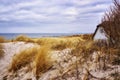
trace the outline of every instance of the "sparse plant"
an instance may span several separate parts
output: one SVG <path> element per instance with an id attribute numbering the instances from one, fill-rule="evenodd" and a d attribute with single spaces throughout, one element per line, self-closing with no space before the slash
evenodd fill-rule
<path id="1" fill-rule="evenodd" d="M 116 72 L 110 74 L 110 76 L 114 78 L 114 80 L 120 80 L 120 73 L 116 71 Z"/>
<path id="2" fill-rule="evenodd" d="M 112 64 L 115 65 L 120 65 L 120 50 L 118 48 L 114 54 L 113 53 L 113 57 Z"/>
<path id="3" fill-rule="evenodd" d="M 0 57 L 1 59 L 4 55 L 3 45 L 1 43 L 0 45 Z"/>

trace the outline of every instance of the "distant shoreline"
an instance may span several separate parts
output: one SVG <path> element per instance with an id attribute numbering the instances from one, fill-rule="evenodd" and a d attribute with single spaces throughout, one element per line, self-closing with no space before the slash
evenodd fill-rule
<path id="1" fill-rule="evenodd" d="M 13 39 L 20 35 L 22 35 L 32 38 L 36 38 L 49 37 L 73 37 L 74 35 L 74 37 L 79 35 L 86 34 L 92 34 L 90 33 L 0 33 L 0 37 L 1 36 L 8 40 Z"/>

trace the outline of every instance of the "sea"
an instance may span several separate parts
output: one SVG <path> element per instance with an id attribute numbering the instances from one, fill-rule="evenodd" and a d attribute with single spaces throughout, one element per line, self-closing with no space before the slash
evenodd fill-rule
<path id="1" fill-rule="evenodd" d="M 82 33 L 0 33 L 0 36 L 4 37 L 4 38 L 9 40 L 12 39 L 16 38 L 17 36 L 22 35 L 26 36 L 30 38 L 35 38 L 48 37 L 57 37 L 64 36 L 77 35 Z"/>

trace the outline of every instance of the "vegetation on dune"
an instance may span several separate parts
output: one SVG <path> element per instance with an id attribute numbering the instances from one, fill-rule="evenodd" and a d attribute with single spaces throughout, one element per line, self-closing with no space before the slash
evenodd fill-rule
<path id="1" fill-rule="evenodd" d="M 109 42 L 113 45 L 111 46 L 120 44 L 120 1 L 118 0 L 113 0 L 114 5 L 109 8 L 111 9 L 107 12 L 105 14 L 102 20 L 103 26 L 106 26 L 104 28 L 109 36 Z"/>
<path id="2" fill-rule="evenodd" d="M 109 75 L 112 77 L 114 77 L 114 80 L 120 80 L 120 73 L 117 71 Z"/>
<path id="3" fill-rule="evenodd" d="M 92 38 L 93 34 L 84 34 L 80 36 L 82 37 L 81 38 L 85 40 L 92 40 Z"/>
<path id="4" fill-rule="evenodd" d="M 35 56 L 37 53 L 37 49 L 36 48 L 32 48 L 30 49 L 29 49 L 22 51 L 15 55 L 12 59 L 11 65 L 9 70 L 11 71 L 13 71 L 11 70 L 16 71 L 22 67 L 26 66 L 28 64 L 33 61 Z"/>
<path id="5" fill-rule="evenodd" d="M 76 46 L 72 51 L 72 55 L 77 56 L 75 57 L 80 58 L 80 59 L 78 63 L 82 65 L 88 61 L 90 60 L 91 56 L 92 54 L 93 56 L 93 52 L 95 52 L 99 50 L 99 48 L 95 45 L 93 41 L 82 41 L 84 42 L 79 42 L 77 46 L 76 44 Z"/>
<path id="6" fill-rule="evenodd" d="M 115 65 L 119 65 L 120 63 L 120 1 L 118 0 L 113 0 L 114 5 L 110 7 L 110 10 L 106 12 L 102 20 L 102 25 L 103 25 L 106 32 L 109 36 L 108 39 L 109 39 L 108 43 L 109 42 L 107 46 L 103 46 L 101 50 L 103 51 L 101 52 L 103 52 L 107 55 L 109 55 L 109 60 L 108 61 L 113 64 Z"/>
<path id="7" fill-rule="evenodd" d="M 1 43 L 0 45 L 0 57 L 1 59 L 4 55 L 3 45 Z"/>
<path id="8" fill-rule="evenodd" d="M 0 37 L 0 43 L 1 43 L 5 42 L 5 38 L 1 36 Z"/>
<path id="9" fill-rule="evenodd" d="M 79 34 L 81 35 L 76 35 L 66 36 L 63 38 L 80 38 L 84 40 L 91 40 L 93 35 L 94 34 Z"/>
<path id="10" fill-rule="evenodd" d="M 9 70 L 10 71 L 14 71 L 14 72 L 20 69 L 21 68 L 26 66 L 27 65 L 31 64 L 32 63 L 33 64 L 32 68 L 34 71 L 37 78 L 40 74 L 41 73 L 43 73 L 49 69 L 52 65 L 53 59 L 50 58 L 51 54 L 50 52 L 50 48 L 47 46 L 42 46 L 44 47 L 39 48 L 41 47 L 38 48 L 34 47 L 36 48 L 31 48 L 20 52 L 13 57 Z"/>
<path id="11" fill-rule="evenodd" d="M 93 68 L 96 70 L 101 70 L 106 71 L 109 67 L 110 65 L 114 66 L 116 65 L 120 65 L 120 52 L 119 47 L 113 48 L 115 47 L 109 47 L 111 46 L 107 45 L 107 43 L 98 42 L 90 41 L 82 41 L 84 42 L 79 42 L 79 44 L 71 51 L 73 56 L 77 56 L 75 57 L 79 60 L 77 60 L 75 65 L 76 65 L 75 69 L 77 73 L 76 72 L 77 79 L 79 79 L 78 75 L 79 76 L 81 72 L 79 72 L 79 68 L 84 69 L 87 71 L 87 79 L 89 79 L 88 75 L 89 76 L 92 76 L 94 78 L 98 78 L 94 76 L 89 72 L 91 71 L 89 71 L 91 66 L 93 65 L 91 64 L 96 64 L 97 65 Z M 93 60 L 93 56 L 96 55 L 96 56 Z M 118 75 L 117 78 L 114 80 L 118 79 Z M 94 62 L 95 60 L 95 63 Z"/>
<path id="12" fill-rule="evenodd" d="M 59 37 L 57 38 L 42 38 L 37 40 L 36 43 L 40 44 L 41 45 L 47 45 L 53 50 L 62 50 L 68 48 L 74 48 L 75 44 L 76 46 L 78 42 L 83 40 L 79 37 L 75 38 L 71 37 L 68 38 L 68 37 L 61 38 Z"/>
<path id="13" fill-rule="evenodd" d="M 40 75 L 40 73 L 44 73 L 45 72 L 53 65 L 52 62 L 51 56 L 50 49 L 48 46 L 44 46 L 40 48 L 38 53 L 35 58 L 34 65 L 35 63 L 35 71 L 36 77 L 37 79 Z"/>
<path id="14" fill-rule="evenodd" d="M 32 39 L 24 35 L 21 35 L 17 36 L 15 40 L 12 41 L 19 41 L 30 42 L 34 42 Z"/>
<path id="15" fill-rule="evenodd" d="M 72 48 L 76 45 L 77 45 L 78 42 L 81 41 L 87 40 L 87 38 L 83 37 L 85 35 L 74 36 L 76 35 L 73 36 L 63 37 L 59 37 L 55 38 L 57 37 L 52 38 L 54 37 L 48 38 L 40 38 L 36 39 L 38 38 L 34 39 L 33 39 L 23 35 L 18 36 L 16 39 L 12 40 L 15 41 L 16 41 L 31 42 L 36 43 L 43 46 L 44 45 L 46 45 L 50 47 L 51 49 L 56 50 L 62 50 L 66 48 Z M 92 36 L 86 34 L 86 36 L 89 36 L 89 40 L 91 36 L 92 38 Z"/>
<path id="16" fill-rule="evenodd" d="M 28 41 L 30 39 L 28 37 L 23 35 L 18 35 L 20 36 L 17 36 L 15 40 L 18 41 Z"/>
<path id="17" fill-rule="evenodd" d="M 110 62 L 114 65 L 120 65 L 120 49 L 118 48 L 114 50 L 112 50 L 112 53 L 115 53 L 113 54 L 111 54 L 111 61 L 113 62 Z"/>
<path id="18" fill-rule="evenodd" d="M 51 48 L 54 50 L 62 50 L 68 48 L 72 47 L 71 46 L 71 44 L 70 46 L 71 42 L 66 40 L 67 41 L 60 41 L 52 45 Z"/>
<path id="19" fill-rule="evenodd" d="M 74 36 L 76 35 L 72 36 L 64 37 L 59 37 L 55 38 L 57 37 L 53 38 L 54 37 L 48 38 L 43 38 L 33 39 L 23 35 L 18 36 L 15 40 L 12 41 L 20 41 L 29 42 L 33 42 L 38 44 L 42 46 L 47 45 L 45 46 L 49 46 L 52 50 L 62 50 L 68 48 L 73 48 L 77 45 L 79 41 L 84 41 L 90 39 L 91 39 L 92 36 L 87 34 L 86 33 L 86 37 L 83 36 L 85 35 Z M 87 37 L 88 36 L 90 37 Z"/>

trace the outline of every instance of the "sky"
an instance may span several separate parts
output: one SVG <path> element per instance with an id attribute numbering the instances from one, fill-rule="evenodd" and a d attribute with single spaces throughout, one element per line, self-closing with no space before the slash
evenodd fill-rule
<path id="1" fill-rule="evenodd" d="M 112 5 L 112 0 L 0 0 L 0 33 L 93 33 L 96 28 L 96 26 L 100 23 L 103 16 L 105 12 L 109 10 L 110 5 Z"/>

